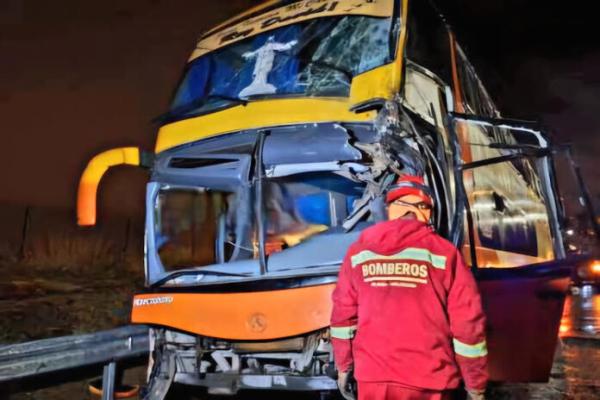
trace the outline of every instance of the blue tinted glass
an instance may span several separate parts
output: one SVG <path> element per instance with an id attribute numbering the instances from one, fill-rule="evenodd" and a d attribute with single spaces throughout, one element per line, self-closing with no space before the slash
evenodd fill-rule
<path id="1" fill-rule="evenodd" d="M 192 109 L 182 111 L 182 118 L 188 114 L 208 112 L 235 103 L 236 99 L 249 99 L 282 96 L 317 96 L 348 97 L 352 76 L 359 74 L 388 62 L 391 58 L 389 48 L 391 20 L 387 18 L 378 18 L 358 16 L 345 16 L 312 20 L 269 31 L 211 52 L 191 62 L 174 99 L 171 109 L 179 111 L 189 105 Z"/>

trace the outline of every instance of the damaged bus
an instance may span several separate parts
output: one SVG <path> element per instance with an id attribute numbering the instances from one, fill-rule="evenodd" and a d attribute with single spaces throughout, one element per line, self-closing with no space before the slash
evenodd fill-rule
<path id="1" fill-rule="evenodd" d="M 488 343 L 491 380 L 500 381 L 546 381 L 549 377 L 569 275 L 575 261 L 566 256 L 562 236 L 562 207 L 557 197 L 550 141 L 534 123 L 503 119 L 446 23 L 429 1 L 389 0 L 270 0 L 203 34 L 190 58 L 169 109 L 161 118 L 154 152 L 119 147 L 100 154 L 90 162 L 81 179 L 78 200 L 78 224 L 93 225 L 96 220 L 96 192 L 101 177 L 109 167 L 126 164 L 150 169 L 146 195 L 145 258 L 146 289 L 134 297 L 131 322 L 151 326 L 148 398 L 163 398 L 172 383 L 206 387 L 210 393 L 232 394 L 244 389 L 328 391 L 336 388 L 328 325 L 338 270 L 347 249 L 364 228 L 382 219 L 380 194 L 402 173 L 420 164 L 435 195 L 435 229 L 461 249 L 479 283 L 488 320 Z"/>

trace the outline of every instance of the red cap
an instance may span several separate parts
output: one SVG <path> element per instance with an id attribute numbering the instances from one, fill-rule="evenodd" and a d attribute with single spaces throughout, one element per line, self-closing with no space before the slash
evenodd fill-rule
<path id="1" fill-rule="evenodd" d="M 433 205 L 433 201 L 430 188 L 425 185 L 423 177 L 411 175 L 403 175 L 398 178 L 396 183 L 388 188 L 386 195 L 386 203 L 390 203 L 401 197 L 408 195 L 414 195 L 420 197 L 423 202 Z"/>

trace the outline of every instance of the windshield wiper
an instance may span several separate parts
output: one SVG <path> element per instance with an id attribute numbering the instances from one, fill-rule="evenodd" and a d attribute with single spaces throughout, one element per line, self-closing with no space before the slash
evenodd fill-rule
<path id="1" fill-rule="evenodd" d="M 211 100 L 223 100 L 231 102 L 237 105 L 247 105 L 248 101 L 249 100 L 220 94 L 210 94 L 206 96 L 196 99 L 189 103 L 177 107 L 153 119 L 153 122 L 161 124 L 171 122 L 192 111 L 203 106 Z"/>
<path id="2" fill-rule="evenodd" d="M 205 275 L 221 276 L 230 277 L 248 277 L 252 275 L 246 274 L 232 273 L 220 271 L 208 270 L 205 271 L 201 270 L 188 270 L 186 271 L 176 271 L 161 279 L 152 284 L 153 287 L 161 286 L 167 282 L 182 276 Z"/>

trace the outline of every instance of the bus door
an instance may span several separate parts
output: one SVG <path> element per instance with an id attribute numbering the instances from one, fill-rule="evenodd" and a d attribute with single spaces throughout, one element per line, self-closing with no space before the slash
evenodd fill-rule
<path id="1" fill-rule="evenodd" d="M 552 148 L 544 135 L 530 123 L 451 113 L 449 117 L 449 127 L 454 144 L 455 192 L 456 204 L 452 234 L 453 241 L 462 248 L 465 259 L 472 267 L 479 284 L 488 322 L 489 369 L 492 380 L 518 382 L 547 381 L 552 365 L 565 296 L 568 287 L 573 261 L 565 256 L 559 203 L 556 194 L 552 160 Z"/>

